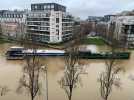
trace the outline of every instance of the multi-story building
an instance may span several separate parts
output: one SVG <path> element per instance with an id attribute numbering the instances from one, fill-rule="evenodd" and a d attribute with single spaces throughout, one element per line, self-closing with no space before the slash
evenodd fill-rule
<path id="1" fill-rule="evenodd" d="M 87 21 L 92 22 L 99 22 L 103 20 L 103 17 L 95 16 L 88 16 Z"/>
<path id="2" fill-rule="evenodd" d="M 120 16 L 116 18 L 112 20 L 111 19 L 111 23 L 114 23 L 115 24 L 114 29 L 113 37 L 117 40 L 118 40 L 121 46 L 126 46 L 124 47 L 132 48 L 133 47 L 134 49 L 134 16 Z"/>
<path id="3" fill-rule="evenodd" d="M 109 21 L 114 19 L 116 16 L 117 15 L 105 15 L 103 18 L 104 23 L 105 22 L 109 22 Z"/>
<path id="4" fill-rule="evenodd" d="M 25 23 L 26 21 L 26 11 L 20 11 L 14 10 L 16 11 L 5 10 L 1 10 L 0 13 L 0 21 L 3 22 L 12 22 L 21 23 Z"/>
<path id="5" fill-rule="evenodd" d="M 16 11 L 5 10 L 1 10 L 0 13 L 0 22 L 2 29 L 3 36 L 4 35 L 9 36 L 16 37 L 22 34 L 23 33 L 25 33 L 26 29 L 25 31 L 26 16 L 26 11 L 20 11 L 14 10 Z"/>
<path id="6" fill-rule="evenodd" d="M 55 3 L 40 3 L 38 4 L 32 4 L 31 6 L 31 10 L 32 11 L 28 12 L 27 21 L 27 34 L 30 39 L 34 41 L 39 42 L 46 43 L 44 42 L 51 43 L 57 43 L 62 42 L 68 40 L 72 38 L 72 31 L 73 21 L 73 17 L 66 12 L 66 7 L 63 6 Z"/>

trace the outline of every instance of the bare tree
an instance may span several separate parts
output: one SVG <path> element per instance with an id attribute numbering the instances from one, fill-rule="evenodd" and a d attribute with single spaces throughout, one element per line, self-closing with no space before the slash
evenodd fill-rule
<path id="1" fill-rule="evenodd" d="M 104 100 L 108 100 L 108 98 L 110 94 L 112 91 L 112 86 L 115 85 L 119 87 L 120 85 L 119 80 L 121 80 L 117 77 L 116 76 L 122 69 L 121 68 L 116 66 L 116 63 L 114 59 L 110 59 L 112 60 L 106 61 L 106 66 L 105 71 L 101 73 L 100 78 L 99 82 L 100 80 L 100 90 L 101 96 Z"/>
<path id="2" fill-rule="evenodd" d="M 90 32 L 94 31 L 95 25 L 95 23 L 91 22 L 85 22 L 81 23 L 80 27 L 81 25 L 81 32 L 80 33 L 84 36 L 88 35 Z"/>
<path id="3" fill-rule="evenodd" d="M 86 35 L 82 34 L 83 28 L 82 30 L 81 26 L 75 26 L 73 32 L 74 30 L 75 38 L 73 42 L 66 51 L 65 62 L 65 68 L 64 75 L 61 79 L 59 83 L 60 83 L 61 87 L 64 89 L 66 94 L 67 94 L 68 100 L 72 100 L 72 98 L 73 90 L 77 87 L 79 82 L 80 82 L 80 74 L 83 74 L 84 72 L 83 68 L 79 63 L 79 46 L 83 37 Z"/>
<path id="4" fill-rule="evenodd" d="M 79 62 L 78 49 L 77 47 L 75 48 L 71 48 L 67 54 L 67 56 L 65 58 L 65 69 L 64 76 L 61 78 L 60 83 L 60 84 L 65 91 L 67 95 L 68 99 L 69 100 L 73 99 L 72 98 L 73 89 L 76 88 L 80 79 L 80 75 L 82 72 L 82 67 L 79 65 L 78 60 Z"/>
<path id="5" fill-rule="evenodd" d="M 18 30 L 18 34 L 19 32 L 18 37 L 18 39 L 21 43 L 25 37 L 26 30 L 26 26 L 25 23 L 18 23 L 18 28 L 17 26 Z"/>
<path id="6" fill-rule="evenodd" d="M 107 37 L 107 24 L 101 23 L 97 23 L 95 29 L 96 33 L 100 33 L 97 35 L 99 35 L 106 39 Z"/>
<path id="7" fill-rule="evenodd" d="M 30 95 L 31 96 L 31 100 L 35 100 L 33 99 L 40 93 L 41 87 L 41 82 L 39 80 L 41 77 L 41 73 L 44 73 L 45 69 L 43 65 L 42 67 L 41 59 L 40 57 L 36 55 L 37 49 L 38 48 L 34 46 L 34 43 L 28 46 L 25 42 L 27 41 L 24 41 L 24 44 L 23 44 L 25 48 L 30 48 L 32 50 L 32 54 L 30 57 L 29 55 L 25 55 L 25 66 L 23 68 L 23 75 L 19 82 L 20 83 L 18 88 L 17 91 L 18 92 L 19 92 L 23 89 L 26 89 Z"/>
<path id="8" fill-rule="evenodd" d="M 7 94 L 10 90 L 7 86 L 0 86 L 0 95 L 3 96 Z"/>
<path id="9" fill-rule="evenodd" d="M 124 69 L 120 66 L 119 65 L 120 62 L 115 59 L 116 55 L 115 48 L 118 44 L 116 43 L 118 42 L 114 42 L 115 40 L 111 43 L 113 43 L 111 51 L 112 55 L 111 58 L 107 59 L 105 62 L 105 71 L 101 73 L 99 78 L 100 86 L 100 90 L 101 96 L 104 100 L 108 100 L 108 98 L 110 94 L 112 91 L 113 84 L 114 85 L 118 87 L 120 87 L 120 78 L 118 77 L 117 76 L 119 72 L 123 70 Z"/>
<path id="10" fill-rule="evenodd" d="M 89 22 L 80 22 L 80 23 L 73 26 L 73 41 L 74 39 L 73 45 L 77 45 L 81 44 L 82 40 L 84 40 L 91 31 L 93 31 L 93 23 Z M 71 46 L 70 45 L 70 47 L 71 47 Z"/>

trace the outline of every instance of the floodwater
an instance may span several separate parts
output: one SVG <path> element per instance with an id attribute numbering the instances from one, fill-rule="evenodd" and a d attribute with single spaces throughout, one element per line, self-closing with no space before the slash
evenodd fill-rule
<path id="1" fill-rule="evenodd" d="M 24 93 L 18 94 L 16 91 L 18 84 L 19 84 L 19 80 L 22 75 L 22 67 L 24 66 L 24 62 L 22 61 L 7 61 L 4 54 L 9 47 L 15 44 L 0 44 L 0 85 L 3 86 L 8 86 L 11 91 L 9 92 L 4 96 L 0 97 L 0 100 L 30 100 L 30 98 L 27 92 L 24 91 Z M 81 64 L 83 64 L 85 69 L 86 69 L 87 74 L 85 74 L 81 75 L 81 82 L 75 90 L 74 88 L 72 100 L 102 100 L 99 91 L 99 84 L 98 80 L 100 73 L 104 70 L 105 64 L 103 60 L 80 60 Z M 63 75 L 64 67 L 64 59 L 62 58 L 45 58 L 45 59 L 41 61 L 44 62 L 48 67 L 48 99 L 51 100 L 67 100 L 67 97 L 64 91 L 60 86 L 58 82 L 62 76 Z M 134 100 L 134 94 L 133 96 L 134 90 L 134 52 L 132 52 L 131 59 L 122 61 L 120 61 L 120 66 L 121 66 L 126 69 L 125 70 L 124 72 L 119 73 L 119 77 L 121 78 L 121 87 L 119 88 L 113 87 L 113 90 L 109 98 L 109 100 Z M 100 51 L 106 50 L 109 48 L 106 46 L 96 46 L 90 45 L 92 46 L 88 46 L 88 48 L 92 48 L 93 50 Z M 46 92 L 44 91 L 40 96 L 35 99 L 37 100 L 46 100 L 45 96 Z M 45 86 L 46 85 L 42 84 L 43 91 L 44 89 L 45 91 Z"/>

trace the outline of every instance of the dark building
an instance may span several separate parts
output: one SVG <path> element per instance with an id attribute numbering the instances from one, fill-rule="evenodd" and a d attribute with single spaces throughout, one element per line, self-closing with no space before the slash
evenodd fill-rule
<path id="1" fill-rule="evenodd" d="M 35 4 L 31 4 L 31 11 L 39 11 L 50 10 L 59 11 L 66 12 L 66 7 L 59 4 L 53 3 L 39 3 Z"/>
<path id="2" fill-rule="evenodd" d="M 92 22 L 99 22 L 103 20 L 103 17 L 95 16 L 88 16 L 87 21 Z"/>
<path id="3" fill-rule="evenodd" d="M 117 16 L 115 15 L 105 15 L 103 19 L 103 21 L 107 22 L 111 20 L 113 18 Z"/>

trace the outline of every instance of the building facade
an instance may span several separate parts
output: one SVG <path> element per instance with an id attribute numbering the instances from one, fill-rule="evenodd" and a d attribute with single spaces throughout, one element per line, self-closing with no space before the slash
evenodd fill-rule
<path id="1" fill-rule="evenodd" d="M 88 16 L 87 21 L 92 22 L 98 22 L 103 21 L 103 17 L 95 16 Z"/>
<path id="2" fill-rule="evenodd" d="M 118 40 L 121 46 L 124 46 L 128 48 L 134 48 L 134 16 L 120 16 L 116 18 L 112 20 L 111 19 L 111 23 L 114 23 L 115 25 L 113 37 L 117 40 Z"/>
<path id="3" fill-rule="evenodd" d="M 2 30 L 3 35 L 7 36 L 16 37 L 16 39 L 18 35 L 19 36 L 24 33 L 26 32 L 25 26 L 26 22 L 26 14 L 27 16 L 26 11 L 20 11 L 14 10 L 16 11 L 5 10 L 1 10 L 0 13 L 0 22 Z"/>
<path id="4" fill-rule="evenodd" d="M 117 15 L 105 15 L 103 18 L 104 23 L 105 22 L 109 22 L 109 21 L 114 19 L 116 16 Z"/>
<path id="5" fill-rule="evenodd" d="M 73 17 L 66 12 L 66 7 L 63 6 L 55 3 L 42 3 L 38 4 L 32 4 L 31 6 L 31 10 L 32 11 L 28 12 L 27 19 L 27 34 L 30 39 L 34 41 L 39 42 L 46 43 L 44 42 L 51 43 L 57 43 L 62 42 L 68 40 L 72 38 L 73 18 Z"/>
<path id="6" fill-rule="evenodd" d="M 26 11 L 21 11 L 13 10 L 15 11 L 5 10 L 1 10 L 0 13 L 0 21 L 3 22 L 10 22 L 21 23 L 25 23 L 26 21 Z"/>

